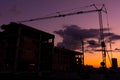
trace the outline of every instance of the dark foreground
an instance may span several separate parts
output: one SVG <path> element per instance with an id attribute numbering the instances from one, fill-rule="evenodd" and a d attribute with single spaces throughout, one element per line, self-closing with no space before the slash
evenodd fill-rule
<path id="1" fill-rule="evenodd" d="M 101 72 L 103 73 L 99 72 L 93 72 L 89 71 L 91 72 L 78 73 L 80 74 L 73 73 L 69 73 L 65 74 L 66 73 L 52 74 L 48 74 L 34 73 L 29 72 L 19 73 L 0 73 L 0 80 L 19 80 L 17 79 L 22 80 L 120 80 L 120 76 L 119 72 L 112 72 L 114 71 L 110 72 Z"/>

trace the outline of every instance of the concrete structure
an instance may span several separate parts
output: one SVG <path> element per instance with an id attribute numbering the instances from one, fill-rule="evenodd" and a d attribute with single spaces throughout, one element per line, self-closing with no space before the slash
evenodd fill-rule
<path id="1" fill-rule="evenodd" d="M 53 61 L 52 66 L 53 64 L 52 68 L 53 66 L 53 71 L 58 72 L 71 72 L 75 71 L 76 65 L 75 57 L 76 53 L 77 52 L 73 51 L 63 48 L 55 47 L 54 48 Z"/>
<path id="2" fill-rule="evenodd" d="M 31 27 L 21 24 L 13 23 L 11 23 L 7 25 L 2 25 L 1 27 L 3 31 L 3 32 L 0 33 L 0 47 L 2 47 L 0 51 L 1 52 L 0 55 L 2 55 L 2 58 L 0 58 L 2 61 L 0 63 L 2 63 L 2 65 L 0 66 L 1 70 L 3 67 L 5 71 L 14 71 L 12 72 L 21 71 L 49 71 L 53 68 L 51 68 L 52 61 L 52 57 L 54 45 L 54 35 L 50 34 L 40 30 L 35 29 Z M 5 59 L 1 59 L 3 58 Z"/>

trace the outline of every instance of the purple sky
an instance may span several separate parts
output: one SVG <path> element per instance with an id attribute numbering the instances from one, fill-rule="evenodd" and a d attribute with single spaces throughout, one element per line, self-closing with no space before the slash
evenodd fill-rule
<path id="1" fill-rule="evenodd" d="M 0 5 L 0 25 L 5 24 L 9 24 L 7 23 L 14 22 L 24 20 L 26 20 L 43 17 L 46 16 L 57 15 L 57 12 L 68 11 L 72 10 L 70 9 L 80 8 L 75 11 L 77 11 L 86 10 L 85 6 L 91 5 L 92 4 L 96 4 L 100 6 L 104 3 L 108 11 L 109 24 L 112 32 L 118 34 L 120 34 L 118 26 L 119 27 L 120 25 L 119 20 L 120 16 L 119 7 L 119 0 L 83 0 L 1 0 Z M 61 38 L 53 32 L 63 28 L 63 25 L 76 25 L 82 28 L 99 28 L 98 19 L 98 14 L 96 13 L 87 13 L 89 14 L 84 14 L 69 16 L 70 17 L 60 18 L 44 20 L 40 21 L 41 20 L 30 22 L 28 22 L 22 23 L 28 25 L 35 28 L 48 32 L 53 34 L 56 35 L 55 42 L 55 44 L 61 40 Z M 106 16 L 106 14 L 103 14 L 103 16 L 104 26 L 107 27 Z M 89 8 L 86 9 L 89 10 Z M 94 9 L 93 7 L 92 9 Z"/>

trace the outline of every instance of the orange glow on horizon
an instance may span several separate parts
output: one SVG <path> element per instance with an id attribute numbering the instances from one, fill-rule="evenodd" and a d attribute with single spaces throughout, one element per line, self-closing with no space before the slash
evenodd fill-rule
<path id="1" fill-rule="evenodd" d="M 100 63 L 102 60 L 102 53 L 92 53 L 94 54 L 85 53 L 84 56 L 84 61 L 85 65 L 91 65 L 96 68 L 99 68 L 100 67 Z M 120 57 L 119 59 L 120 54 L 118 53 L 112 53 L 114 54 L 113 58 L 117 58 L 118 66 L 119 68 L 120 66 Z M 106 67 L 109 68 L 111 67 L 111 65 L 107 54 L 106 57 Z"/>
<path id="2" fill-rule="evenodd" d="M 100 67 L 100 63 L 102 60 L 102 52 L 95 52 L 93 53 L 84 53 L 84 64 L 87 65 L 91 65 L 96 68 L 99 68 Z M 112 52 L 113 58 L 117 58 L 118 66 L 119 68 L 120 66 L 120 60 L 119 56 L 120 58 L 120 53 L 118 52 Z M 111 66 L 107 53 L 106 55 L 106 67 L 110 68 Z M 119 46 L 119 44 L 116 44 L 112 45 L 112 47 L 113 49 Z M 108 52 L 108 53 L 111 59 L 111 52 Z M 109 44 L 107 48 L 108 50 L 109 48 Z M 77 51 L 79 52 L 79 50 L 74 50 Z M 119 42 L 118 41 L 118 43 L 119 43 Z"/>

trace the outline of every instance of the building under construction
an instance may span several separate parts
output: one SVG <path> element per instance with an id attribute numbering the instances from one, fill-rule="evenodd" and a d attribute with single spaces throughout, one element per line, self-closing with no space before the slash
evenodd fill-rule
<path id="1" fill-rule="evenodd" d="M 0 72 L 7 72 L 5 71 L 12 72 L 30 71 L 40 72 L 44 71 L 50 72 L 48 71 L 60 72 L 64 72 L 75 71 L 76 68 L 79 64 L 79 66 L 84 63 L 82 63 L 83 55 L 82 57 L 80 56 L 84 54 L 74 51 L 68 50 L 64 48 L 59 48 L 54 46 L 54 40 L 55 36 L 46 32 L 32 28 L 28 26 L 21 24 L 13 23 L 13 22 L 7 25 L 2 25 L 1 28 L 3 30 L 0 34 L 1 38 L 0 36 Z"/>
<path id="2" fill-rule="evenodd" d="M 57 79 L 78 80 L 86 80 L 84 79 L 94 80 L 91 78 L 95 78 L 93 79 L 98 80 L 99 77 L 97 77 L 93 75 L 104 75 L 101 77 L 105 80 L 110 80 L 116 78 L 118 78 L 119 74 L 118 69 L 117 59 L 115 58 L 112 59 L 112 70 L 109 70 L 110 71 L 109 73 L 107 68 L 93 69 L 93 67 L 91 66 L 84 66 L 84 54 L 79 52 L 73 51 L 64 48 L 55 47 L 54 44 L 54 40 L 55 36 L 46 32 L 32 28 L 28 26 L 22 24 L 14 23 L 13 22 L 7 25 L 2 25 L 1 28 L 4 31 L 0 32 L 0 79 L 31 79 L 39 79 L 43 80 L 47 79 Z M 114 75 L 113 76 L 113 71 L 116 74 Z M 77 73 L 76 75 L 72 73 Z M 95 77 L 89 77 L 92 76 L 93 76 Z M 110 77 L 105 77 L 108 76 Z M 111 76 L 112 74 L 112 78 Z"/>
<path id="3" fill-rule="evenodd" d="M 51 66 L 52 62 L 52 58 L 54 43 L 54 35 L 38 30 L 22 24 L 12 23 L 11 23 L 7 25 L 2 25 L 1 28 L 4 31 L 0 33 L 0 51 L 0 62 L 1 66 L 0 67 L 1 71 L 15 71 L 13 72 L 20 71 L 26 71 L 27 69 L 29 70 L 40 71 L 44 70 L 49 71 L 52 69 Z"/>
<path id="4" fill-rule="evenodd" d="M 52 65 L 53 63 L 52 69 L 53 67 L 53 71 L 58 72 L 75 72 L 79 70 L 78 68 L 82 67 L 83 66 L 82 61 L 82 56 L 83 54 L 79 52 L 69 50 L 64 48 L 54 47 L 53 61 Z"/>

